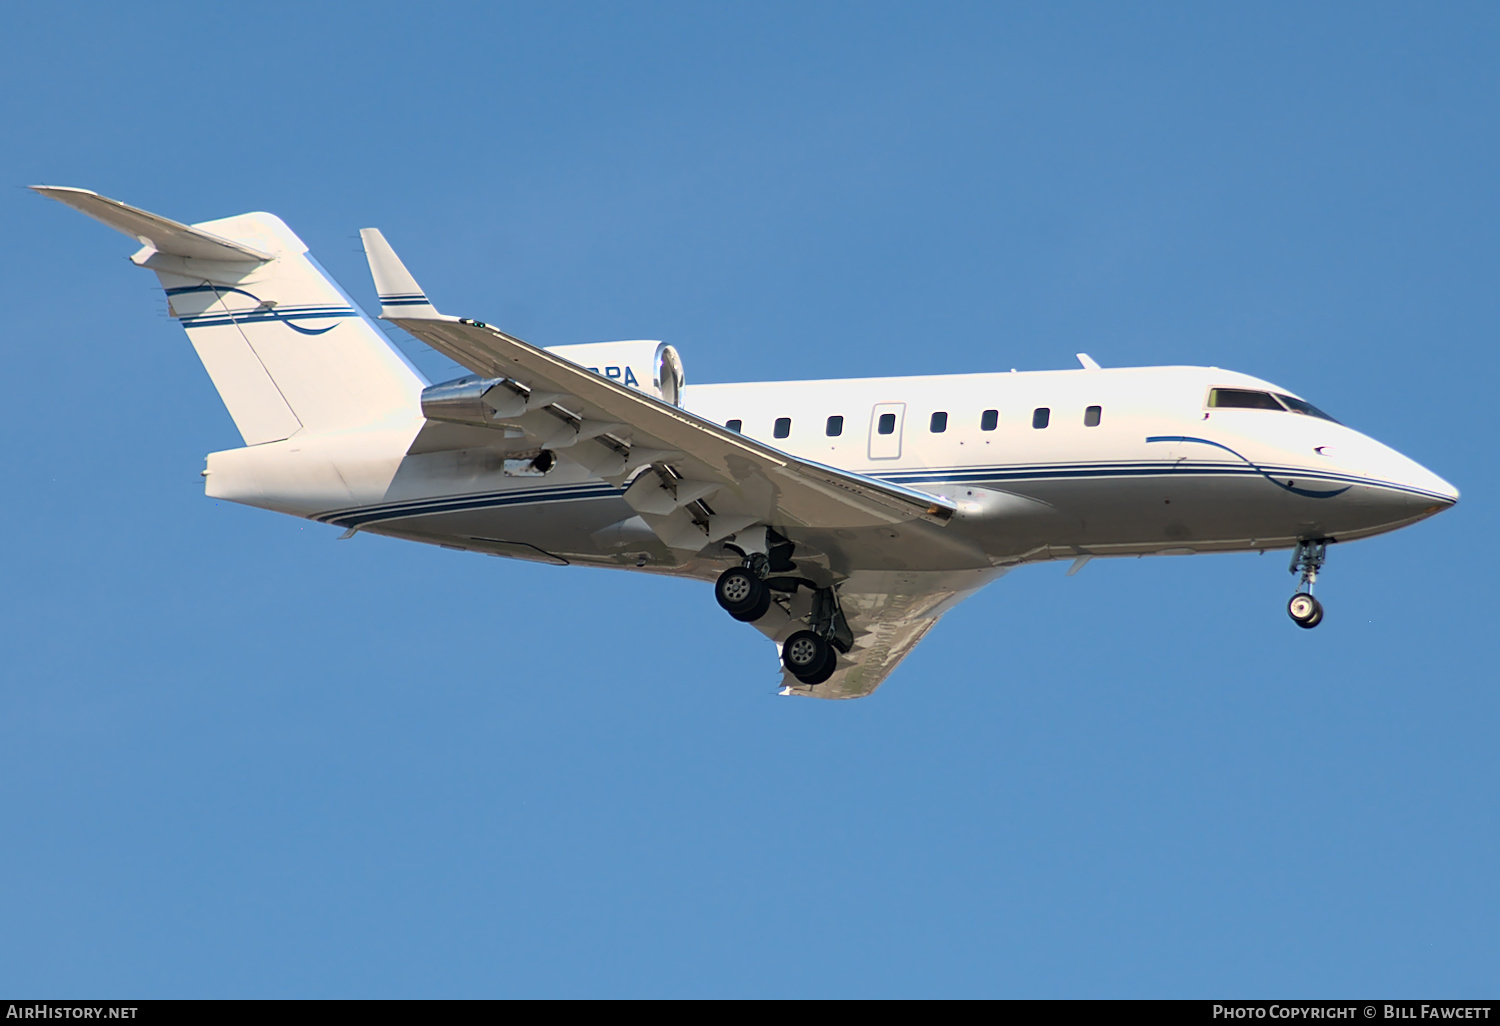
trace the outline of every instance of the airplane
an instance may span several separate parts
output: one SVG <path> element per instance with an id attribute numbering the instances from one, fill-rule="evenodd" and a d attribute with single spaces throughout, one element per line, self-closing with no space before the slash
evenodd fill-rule
<path id="1" fill-rule="evenodd" d="M 711 581 L 719 606 L 778 645 L 782 694 L 842 700 L 870 695 L 948 609 L 1021 564 L 1071 559 L 1070 575 L 1094 558 L 1290 549 L 1298 585 L 1287 612 L 1300 628 L 1317 627 L 1325 613 L 1313 591 L 1330 545 L 1393 531 L 1452 507 L 1458 490 L 1420 464 L 1334 419 L 1288 389 L 1246 374 L 1194 365 L 1105 369 L 1084 353 L 1076 370 L 687 385 L 677 349 L 653 340 L 536 347 L 479 320 L 440 314 L 378 229 L 360 232 L 384 319 L 464 367 L 468 375 L 431 384 L 311 256 L 303 243 L 277 216 L 259 212 L 185 225 L 76 187 L 31 187 L 135 239 L 134 264 L 154 272 L 245 443 L 206 457 L 205 494 L 356 531 L 543 563 L 624 569 Z"/>

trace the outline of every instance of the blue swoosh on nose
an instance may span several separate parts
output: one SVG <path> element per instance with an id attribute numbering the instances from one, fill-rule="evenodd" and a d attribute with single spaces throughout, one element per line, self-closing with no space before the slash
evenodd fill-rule
<path id="1" fill-rule="evenodd" d="M 1292 493 L 1306 497 L 1319 498 L 1330 498 L 1348 491 L 1351 486 L 1330 490 L 1316 490 L 1297 487 L 1280 481 L 1242 454 L 1223 444 L 1210 440 L 1192 436 L 1149 436 L 1144 440 L 1148 443 L 1163 442 L 1187 442 L 1204 444 L 1224 450 L 1239 458 L 1276 486 Z"/>

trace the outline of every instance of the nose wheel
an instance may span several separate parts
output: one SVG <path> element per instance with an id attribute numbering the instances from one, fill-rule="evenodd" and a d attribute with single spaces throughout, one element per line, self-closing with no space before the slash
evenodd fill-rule
<path id="1" fill-rule="evenodd" d="M 1288 602 L 1288 612 L 1293 621 L 1301 627 L 1309 629 L 1317 626 L 1322 620 L 1324 616 L 1324 611 L 1320 602 L 1313 595 L 1303 592 L 1299 592 Z"/>
<path id="2" fill-rule="evenodd" d="M 1289 572 L 1300 574 L 1300 588 L 1287 604 L 1288 614 L 1298 626 L 1308 629 L 1318 626 L 1324 618 L 1324 608 L 1311 592 L 1326 558 L 1327 539 L 1298 541 L 1294 550 Z"/>

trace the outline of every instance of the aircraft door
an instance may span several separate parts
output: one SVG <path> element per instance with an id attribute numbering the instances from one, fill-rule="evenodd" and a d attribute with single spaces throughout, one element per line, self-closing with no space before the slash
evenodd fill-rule
<path id="1" fill-rule="evenodd" d="M 883 459 L 895 459 L 901 457 L 905 407 L 905 403 L 882 403 L 874 405 L 870 427 L 868 452 L 870 460 Z"/>

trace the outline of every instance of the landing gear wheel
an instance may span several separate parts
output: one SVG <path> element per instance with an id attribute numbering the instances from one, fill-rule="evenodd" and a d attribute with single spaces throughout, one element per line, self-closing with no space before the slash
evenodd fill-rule
<path id="1" fill-rule="evenodd" d="M 790 636 L 783 645 L 782 658 L 784 668 L 806 684 L 820 683 L 830 677 L 837 659 L 833 647 L 823 638 L 810 630 L 800 630 Z"/>
<path id="2" fill-rule="evenodd" d="M 816 674 L 799 676 L 798 680 L 802 683 L 808 685 L 816 685 L 827 681 L 833 674 L 837 666 L 837 652 L 830 647 L 830 654 L 823 668 Z"/>
<path id="3" fill-rule="evenodd" d="M 1288 614 L 1299 626 L 1308 629 L 1315 627 L 1323 620 L 1324 614 L 1323 608 L 1317 599 L 1307 592 L 1299 592 L 1288 602 Z"/>
<path id="4" fill-rule="evenodd" d="M 754 623 L 763 617 L 769 610 L 772 600 L 771 590 L 762 583 L 758 600 L 755 606 L 743 612 L 731 613 L 732 618 L 742 622 Z"/>
<path id="5" fill-rule="evenodd" d="M 762 579 L 744 567 L 732 567 L 719 576 L 715 589 L 716 601 L 734 618 L 743 622 L 753 622 L 761 618 L 768 611 L 771 600 L 771 593 Z"/>
<path id="6" fill-rule="evenodd" d="M 1299 590 L 1288 603 L 1288 614 L 1302 628 L 1309 629 L 1317 626 L 1322 621 L 1324 614 L 1323 607 L 1311 593 L 1326 558 L 1326 551 L 1331 539 L 1300 539 L 1294 548 L 1290 569 L 1293 574 L 1300 574 L 1301 581 Z"/>

